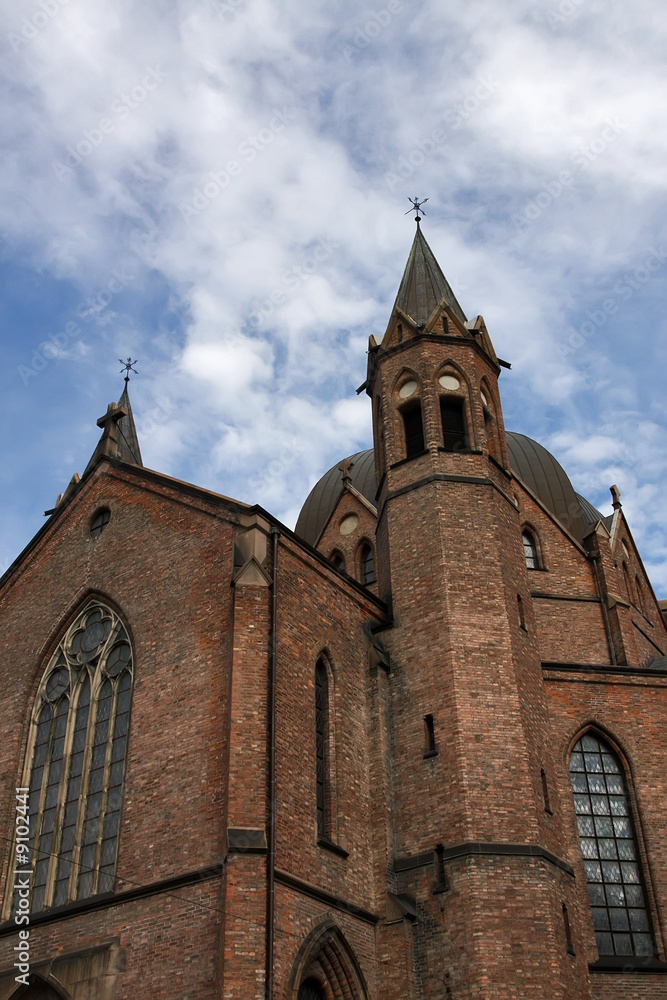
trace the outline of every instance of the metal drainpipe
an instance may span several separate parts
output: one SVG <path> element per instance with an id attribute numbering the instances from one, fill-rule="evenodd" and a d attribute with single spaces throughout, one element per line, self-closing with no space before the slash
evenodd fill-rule
<path id="1" fill-rule="evenodd" d="M 281 531 L 275 526 L 271 526 L 272 548 L 272 576 L 271 621 L 269 665 L 269 781 L 268 796 L 269 818 L 267 844 L 267 906 L 265 1000 L 273 1000 L 274 917 L 275 907 L 275 831 L 276 739 L 276 664 L 277 642 L 277 592 L 278 546 Z"/>
<path id="2" fill-rule="evenodd" d="M 600 555 L 592 552 L 590 556 L 593 562 L 594 569 L 598 593 L 601 603 L 607 641 L 612 665 L 617 664 L 606 604 L 603 593 L 598 568 L 598 562 Z"/>

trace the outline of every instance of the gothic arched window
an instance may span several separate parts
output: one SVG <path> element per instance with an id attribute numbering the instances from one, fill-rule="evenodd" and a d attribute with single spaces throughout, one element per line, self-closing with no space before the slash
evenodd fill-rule
<path id="1" fill-rule="evenodd" d="M 317 662 L 315 674 L 316 756 L 317 829 L 318 837 L 327 837 L 329 833 L 329 750 L 328 746 L 329 734 L 329 697 L 327 672 L 325 663 L 321 659 Z"/>
<path id="2" fill-rule="evenodd" d="M 594 732 L 589 732 L 575 743 L 570 760 L 570 776 L 598 951 L 601 956 L 654 955 L 654 947 L 629 800 L 619 759 L 606 742 Z"/>
<path id="3" fill-rule="evenodd" d="M 528 569 L 539 569 L 539 557 L 537 545 L 534 535 L 528 529 L 524 529 L 522 533 L 522 537 L 525 560 Z"/>
<path id="4" fill-rule="evenodd" d="M 340 552 L 336 550 L 330 555 L 330 560 L 334 567 L 339 571 L 344 572 L 345 570 L 345 560 L 343 556 Z"/>
<path id="5" fill-rule="evenodd" d="M 375 582 L 374 553 L 370 544 L 364 543 L 361 549 L 360 557 L 361 573 L 361 580 L 362 584 L 367 585 Z"/>
<path id="6" fill-rule="evenodd" d="M 132 685 L 132 651 L 126 630 L 116 613 L 98 601 L 92 601 L 77 618 L 61 640 L 46 669 L 35 698 L 23 782 L 29 789 L 29 847 L 33 873 L 30 906 L 32 913 L 73 900 L 113 890 Z"/>

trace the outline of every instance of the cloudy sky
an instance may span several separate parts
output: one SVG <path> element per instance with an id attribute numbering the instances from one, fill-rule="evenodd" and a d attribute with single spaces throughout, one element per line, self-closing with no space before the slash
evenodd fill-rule
<path id="1" fill-rule="evenodd" d="M 255 0 L 0 0 L 3 173 L 0 214 L 2 432 L 0 570 L 11 563 L 76 470 L 82 473 L 99 434 L 94 421 L 123 390 L 118 357 L 139 358 L 131 392 L 146 465 L 240 499 L 260 503 L 291 526 L 311 485 L 335 461 L 370 444 L 369 402 L 353 392 L 365 377 L 367 337 L 383 333 L 413 236 L 407 196 L 429 197 L 424 231 L 467 315 L 483 314 L 499 355 L 514 365 L 501 379 L 506 425 L 540 440 L 560 459 L 578 490 L 608 514 L 610 485 L 615 482 L 659 597 L 667 597 L 667 454 L 665 416 L 667 234 L 665 230 L 664 13 L 648 0 L 457 0 L 364 4 Z"/>

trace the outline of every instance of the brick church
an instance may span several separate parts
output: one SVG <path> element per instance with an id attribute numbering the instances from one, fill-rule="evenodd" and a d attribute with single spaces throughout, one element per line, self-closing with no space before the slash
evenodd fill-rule
<path id="1" fill-rule="evenodd" d="M 614 487 L 608 517 L 578 494 L 556 459 L 535 440 L 505 430 L 497 381 L 503 367 L 481 316 L 467 320 L 418 225 L 398 294 L 382 342 L 370 338 L 365 390 L 371 398 L 374 447 L 343 459 L 314 486 L 292 532 L 265 511 L 144 467 L 127 389 L 99 420 L 101 438 L 82 476 L 75 475 L 43 526 L 0 581 L 0 776 L 0 1000 L 630 1000 L 667 998 L 667 628 Z"/>

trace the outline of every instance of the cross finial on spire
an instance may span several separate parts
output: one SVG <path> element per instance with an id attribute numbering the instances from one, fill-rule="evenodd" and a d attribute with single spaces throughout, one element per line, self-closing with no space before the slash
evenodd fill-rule
<path id="1" fill-rule="evenodd" d="M 428 198 L 419 201 L 417 197 L 411 198 L 408 195 L 408 200 L 411 202 L 412 208 L 403 214 L 409 214 L 413 211 L 415 211 L 415 221 L 419 224 L 421 217 L 426 215 L 421 206 L 429 200 Z"/>
<path id="2" fill-rule="evenodd" d="M 136 374 L 139 373 L 134 369 L 133 365 L 137 363 L 137 359 L 133 360 L 129 356 L 125 362 L 123 359 L 118 359 L 121 364 L 123 365 L 123 369 L 121 369 L 121 373 L 125 370 L 125 383 L 129 382 L 130 378 L 129 372 L 131 371 Z"/>

